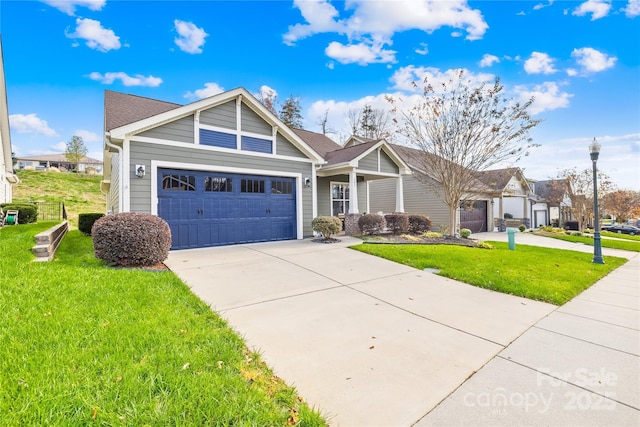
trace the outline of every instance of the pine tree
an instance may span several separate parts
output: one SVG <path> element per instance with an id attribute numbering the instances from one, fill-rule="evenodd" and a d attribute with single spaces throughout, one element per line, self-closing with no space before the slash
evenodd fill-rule
<path id="1" fill-rule="evenodd" d="M 296 97 L 291 96 L 285 100 L 280 111 L 279 116 L 280 120 L 288 126 L 288 127 L 298 129 L 302 129 L 303 125 L 303 118 L 301 114 L 300 100 Z"/>

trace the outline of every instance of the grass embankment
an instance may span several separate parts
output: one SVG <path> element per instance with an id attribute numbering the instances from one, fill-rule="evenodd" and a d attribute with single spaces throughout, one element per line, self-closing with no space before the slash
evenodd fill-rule
<path id="1" fill-rule="evenodd" d="M 74 230 L 65 237 L 53 263 L 34 263 L 30 251 L 34 235 L 52 226 L 52 221 L 37 224 L 2 227 L 0 233 L 0 426 L 39 425 L 72 426 L 97 424 L 113 426 L 172 425 L 190 426 L 223 425 L 281 426 L 296 422 L 300 425 L 325 425 L 323 419 L 298 398 L 294 390 L 275 377 L 259 356 L 247 350 L 241 338 L 217 315 L 194 295 L 173 273 L 109 268 L 94 258 L 91 239 Z"/>
<path id="2" fill-rule="evenodd" d="M 605 248 L 625 250 L 627 251 L 640 252 L 640 243 L 634 239 L 618 240 L 615 239 L 601 238 L 601 247 Z M 594 245 L 593 236 L 574 236 L 550 232 L 534 232 L 538 235 L 576 243 L 581 243 L 592 246 Z M 607 235 L 602 234 L 602 236 L 619 238 L 620 235 L 613 233 L 607 233 Z M 636 236 L 627 236 L 631 238 Z"/>
<path id="3" fill-rule="evenodd" d="M 55 172 L 18 170 L 17 174 L 21 182 L 13 187 L 13 202 L 17 203 L 34 201 L 55 202 L 64 202 L 70 223 L 77 226 L 79 213 L 88 213 L 105 212 L 106 208 L 105 195 L 101 193 L 100 188 L 101 175 L 90 175 L 65 172 Z"/>
<path id="4" fill-rule="evenodd" d="M 523 245 L 518 245 L 515 251 L 508 250 L 508 243 L 488 242 L 497 249 L 491 250 L 451 245 L 410 245 L 364 244 L 352 247 L 353 249 L 381 257 L 420 269 L 429 268 L 436 268 L 440 270 L 440 275 L 476 286 L 558 305 L 562 305 L 617 267 L 625 263 L 627 259 L 605 256 L 606 265 L 591 264 L 592 254 Z"/>
<path id="5" fill-rule="evenodd" d="M 619 233 L 615 233 L 606 231 L 601 231 L 601 236 L 606 237 L 618 238 L 620 239 L 636 241 L 640 242 L 640 235 L 631 235 Z"/>

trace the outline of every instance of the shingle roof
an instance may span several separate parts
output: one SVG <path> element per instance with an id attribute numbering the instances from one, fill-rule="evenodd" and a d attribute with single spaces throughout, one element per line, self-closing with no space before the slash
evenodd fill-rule
<path id="1" fill-rule="evenodd" d="M 476 177 L 492 189 L 501 191 L 505 189 L 512 177 L 520 173 L 520 169 L 516 167 L 512 167 L 508 168 L 482 171 L 477 173 Z"/>
<path id="2" fill-rule="evenodd" d="M 105 130 L 107 131 L 159 114 L 172 110 L 182 105 L 144 97 L 105 90 L 105 99 L 104 103 L 105 119 Z"/>
<path id="3" fill-rule="evenodd" d="M 300 129 L 292 129 L 292 131 L 322 157 L 325 158 L 328 152 L 329 152 L 341 149 L 342 147 L 326 136 L 326 135 L 318 133 Z"/>
<path id="4" fill-rule="evenodd" d="M 377 143 L 379 141 L 372 141 L 345 148 L 341 148 L 337 150 L 333 151 L 327 153 L 324 157 L 328 165 L 333 165 L 348 162 L 356 158 L 361 155 Z"/>

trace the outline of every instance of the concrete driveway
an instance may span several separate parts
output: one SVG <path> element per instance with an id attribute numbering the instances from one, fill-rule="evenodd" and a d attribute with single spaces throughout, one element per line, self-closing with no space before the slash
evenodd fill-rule
<path id="1" fill-rule="evenodd" d="M 191 287 L 193 292 L 223 316 L 285 381 L 294 386 L 309 403 L 320 410 L 335 426 L 407 426 L 415 424 L 520 335 L 554 310 L 555 306 L 474 287 L 348 249 L 348 245 L 359 244 L 359 240 L 342 236 L 342 243 L 324 244 L 305 240 L 176 251 L 170 253 L 166 265 Z"/>

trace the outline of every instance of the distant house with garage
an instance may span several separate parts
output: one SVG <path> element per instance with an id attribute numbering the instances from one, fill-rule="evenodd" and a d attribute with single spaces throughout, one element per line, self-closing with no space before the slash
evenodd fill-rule
<path id="1" fill-rule="evenodd" d="M 84 156 L 77 165 L 66 158 L 65 154 L 59 154 L 48 154 L 22 157 L 18 157 L 15 166 L 18 169 L 47 170 L 54 168 L 61 171 L 67 171 L 76 170 L 81 173 L 102 173 L 103 161 Z"/>
<path id="2" fill-rule="evenodd" d="M 107 212 L 147 212 L 165 218 L 171 229 L 174 249 L 312 237 L 311 220 L 318 215 L 347 215 L 370 211 L 369 183 L 381 180 L 390 181 L 401 190 L 404 176 L 412 174 L 410 168 L 387 141 L 372 141 L 353 147 L 341 147 L 322 134 L 290 129 L 245 89 L 239 88 L 185 105 L 181 105 L 112 91 L 105 91 L 105 130 L 103 191 L 107 194 Z M 395 211 L 405 211 L 401 192 L 395 199 Z"/>

